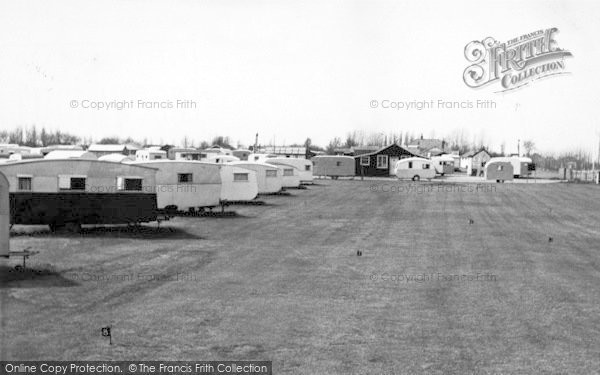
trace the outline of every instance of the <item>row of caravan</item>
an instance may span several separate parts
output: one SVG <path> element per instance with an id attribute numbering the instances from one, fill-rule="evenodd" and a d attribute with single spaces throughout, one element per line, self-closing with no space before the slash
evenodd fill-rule
<path id="1" fill-rule="evenodd" d="M 487 162 L 484 168 L 484 178 L 487 180 L 494 180 L 498 182 L 509 181 L 516 177 L 528 177 L 535 168 L 531 159 L 526 157 L 494 157 Z M 416 157 L 411 158 L 402 159 L 397 162 L 395 168 L 395 173 L 398 178 L 407 179 L 411 179 L 415 181 L 425 178 L 430 180 L 440 173 L 434 166 L 440 160 L 432 160 Z M 439 165 L 446 166 L 443 163 Z"/>
<path id="2" fill-rule="evenodd" d="M 0 173 L 7 177 L 10 195 L 10 223 L 32 225 L 39 224 L 50 225 L 51 229 L 69 225 L 138 223 L 156 221 L 159 215 L 176 211 L 191 211 L 202 210 L 233 202 L 251 201 L 259 194 L 277 193 L 283 189 L 297 187 L 301 184 L 300 171 L 291 165 L 238 161 L 222 164 L 195 161 L 173 160 L 128 161 L 123 162 L 92 159 L 69 158 L 65 159 L 39 159 L 0 163 Z"/>

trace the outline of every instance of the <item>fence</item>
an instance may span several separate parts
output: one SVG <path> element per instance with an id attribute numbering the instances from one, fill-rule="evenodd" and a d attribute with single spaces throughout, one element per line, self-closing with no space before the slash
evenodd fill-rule
<path id="1" fill-rule="evenodd" d="M 570 181 L 587 182 L 592 182 L 598 184 L 600 183 L 600 171 L 596 170 L 576 170 L 568 168 L 559 168 L 559 174 L 562 179 Z"/>

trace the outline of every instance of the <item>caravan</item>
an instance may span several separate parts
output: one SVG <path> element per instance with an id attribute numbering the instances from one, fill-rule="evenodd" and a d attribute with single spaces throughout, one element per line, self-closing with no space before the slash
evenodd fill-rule
<path id="1" fill-rule="evenodd" d="M 494 180 L 498 182 L 512 181 L 514 176 L 513 158 L 499 157 L 494 157 L 489 160 L 486 164 L 484 171 L 484 178 L 487 180 Z"/>
<path id="2" fill-rule="evenodd" d="M 455 159 L 452 155 L 444 154 L 443 155 L 435 156 L 430 159 L 435 169 L 436 173 L 442 176 L 454 173 L 455 164 Z"/>
<path id="3" fill-rule="evenodd" d="M 321 177 L 322 176 L 331 177 L 332 179 L 336 179 L 340 177 L 355 177 L 355 158 L 348 156 L 334 156 L 324 155 L 322 156 L 316 156 L 312 158 L 314 169 L 313 171 L 314 175 Z"/>
<path id="4" fill-rule="evenodd" d="M 238 167 L 255 171 L 258 185 L 258 194 L 270 194 L 279 192 L 282 188 L 283 184 L 283 180 L 282 173 L 277 166 L 265 163 L 245 161 L 240 161 L 228 164 Z"/>
<path id="5" fill-rule="evenodd" d="M 221 201 L 226 202 L 251 201 L 257 196 L 258 192 L 257 173 L 253 170 L 243 168 L 229 164 L 219 164 L 221 181 L 222 183 L 220 197 Z"/>
<path id="6" fill-rule="evenodd" d="M 167 152 L 156 147 L 148 148 L 136 151 L 135 155 L 135 159 L 139 161 L 147 161 L 154 160 L 167 159 Z"/>
<path id="7" fill-rule="evenodd" d="M 44 159 L 76 159 L 97 160 L 96 156 L 93 153 L 81 150 L 55 150 L 48 153 L 44 156 Z"/>
<path id="8" fill-rule="evenodd" d="M 159 209 L 163 209 L 183 211 L 193 211 L 207 207 L 211 208 L 220 205 L 221 181 L 219 168 L 217 164 L 194 161 L 164 159 L 144 162 L 135 161 L 132 165 L 137 165 L 156 168 L 156 184 L 157 204 Z"/>
<path id="9" fill-rule="evenodd" d="M 278 165 L 291 166 L 295 168 L 299 176 L 300 182 L 303 184 L 311 184 L 313 181 L 313 165 L 311 161 L 306 159 L 298 158 L 279 158 L 268 158 L 264 161 L 269 164 Z"/>
<path id="10" fill-rule="evenodd" d="M 395 168 L 395 172 L 396 176 L 400 179 L 411 179 L 414 181 L 418 181 L 424 178 L 430 180 L 435 177 L 436 172 L 432 165 L 431 161 L 427 159 L 416 157 L 412 157 L 410 158 L 402 159 L 396 162 Z"/>
<path id="11" fill-rule="evenodd" d="M 157 220 L 156 194 L 152 189 L 155 183 L 156 170 L 152 168 L 104 161 L 80 159 L 39 159 L 26 161 L 8 162 L 0 165 L 0 172 L 6 176 L 10 184 L 11 224 L 36 225 L 49 225 L 52 230 L 62 227 L 80 228 L 81 224 L 118 224 L 147 222 Z"/>
<path id="12" fill-rule="evenodd" d="M 301 183 L 299 174 L 297 169 L 290 165 L 286 165 L 272 164 L 278 168 L 282 177 L 282 186 L 285 190 L 285 188 L 298 188 Z"/>

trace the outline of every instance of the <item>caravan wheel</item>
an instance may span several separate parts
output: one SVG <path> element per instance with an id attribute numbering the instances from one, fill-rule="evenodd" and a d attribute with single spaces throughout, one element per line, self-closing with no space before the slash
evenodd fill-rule
<path id="1" fill-rule="evenodd" d="M 420 176 L 418 175 L 414 175 L 416 176 L 413 176 L 412 180 L 415 181 L 420 181 Z"/>

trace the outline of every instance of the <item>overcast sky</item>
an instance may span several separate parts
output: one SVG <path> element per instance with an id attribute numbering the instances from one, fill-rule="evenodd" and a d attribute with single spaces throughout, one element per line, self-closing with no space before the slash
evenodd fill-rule
<path id="1" fill-rule="evenodd" d="M 556 152 L 578 148 L 597 151 L 599 130 L 599 72 L 600 1 L 346 1 L 147 1 L 5 1 L 0 2 L 0 128 L 35 125 L 97 138 L 113 135 L 147 138 L 157 142 L 180 143 L 184 135 L 197 140 L 208 140 L 220 134 L 249 145 L 258 131 L 261 143 L 301 143 L 308 137 L 323 146 L 332 138 L 359 129 L 385 132 L 405 130 L 419 134 L 441 136 L 455 129 L 464 129 L 475 137 L 485 136 L 496 150 L 504 140 L 508 152 L 514 151 L 517 139 L 533 139 L 539 150 Z M 498 85 L 473 90 L 463 83 L 463 71 L 469 64 L 464 55 L 465 44 L 491 36 L 502 41 L 552 26 L 560 30 L 556 37 L 559 47 L 571 51 L 574 57 L 564 61 L 570 74 L 539 80 L 522 89 L 498 94 Z M 496 109 L 398 110 L 371 107 L 371 100 L 409 101 L 416 100 L 475 101 L 479 99 L 496 101 Z M 95 102 L 134 101 L 133 107 L 121 110 L 81 108 Z M 138 100 L 171 102 L 175 108 L 138 108 Z M 177 99 L 195 101 L 196 108 L 176 108 Z"/>

